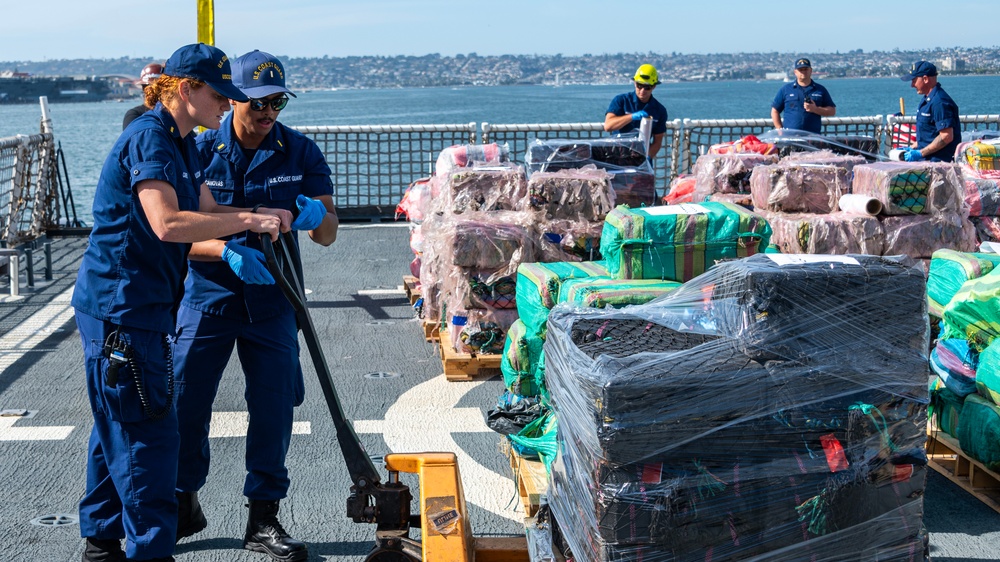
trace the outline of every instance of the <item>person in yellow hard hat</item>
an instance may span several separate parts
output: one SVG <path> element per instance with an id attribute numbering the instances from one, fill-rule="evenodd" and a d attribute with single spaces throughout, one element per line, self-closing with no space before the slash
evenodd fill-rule
<path id="1" fill-rule="evenodd" d="M 641 119 L 648 116 L 653 119 L 648 156 L 652 162 L 661 147 L 668 117 L 666 108 L 652 96 L 653 91 L 660 82 L 656 68 L 649 64 L 642 64 L 633 77 L 634 91 L 615 96 L 608 107 L 603 128 L 609 132 L 626 133 L 638 129 Z"/>

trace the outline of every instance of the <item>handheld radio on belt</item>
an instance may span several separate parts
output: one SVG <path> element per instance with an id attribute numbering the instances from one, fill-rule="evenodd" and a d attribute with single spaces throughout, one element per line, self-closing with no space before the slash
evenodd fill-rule
<path id="1" fill-rule="evenodd" d="M 106 377 L 106 385 L 113 387 L 118 385 L 120 370 L 128 366 L 132 374 L 144 413 L 150 420 L 158 420 L 164 418 L 171 410 L 173 406 L 174 388 L 174 377 L 171 348 L 165 334 L 161 341 L 166 359 L 167 377 L 167 395 L 166 404 L 161 408 L 155 411 L 150 404 L 143 372 L 135 358 L 134 350 L 121 333 L 121 327 L 117 327 L 107 337 L 104 344 L 103 355 L 110 361 Z"/>

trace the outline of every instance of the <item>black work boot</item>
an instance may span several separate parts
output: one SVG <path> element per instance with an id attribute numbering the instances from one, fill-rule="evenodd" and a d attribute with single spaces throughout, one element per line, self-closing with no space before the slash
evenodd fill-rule
<path id="1" fill-rule="evenodd" d="M 117 539 L 102 539 L 86 538 L 86 547 L 81 558 L 83 562 L 127 562 L 126 556 L 121 547 L 121 541 Z"/>
<path id="2" fill-rule="evenodd" d="M 248 550 L 265 553 L 272 558 L 283 562 L 307 560 L 308 556 L 307 546 L 302 542 L 290 537 L 278 521 L 277 516 L 279 505 L 279 501 L 249 500 L 249 517 L 244 540 L 244 548 Z"/>
<path id="3" fill-rule="evenodd" d="M 207 520 L 203 512 L 197 497 L 197 492 L 177 492 L 176 495 L 178 502 L 178 521 L 176 537 L 176 541 L 193 535 L 203 530 L 207 527 Z"/>

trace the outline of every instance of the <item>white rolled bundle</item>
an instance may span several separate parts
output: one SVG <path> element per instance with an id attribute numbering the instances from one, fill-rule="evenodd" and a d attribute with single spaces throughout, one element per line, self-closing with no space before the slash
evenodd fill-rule
<path id="1" fill-rule="evenodd" d="M 847 194 L 841 196 L 838 204 L 841 211 L 858 214 L 865 214 L 873 216 L 878 215 L 882 209 L 882 205 L 879 200 L 866 195 L 856 194 Z"/>

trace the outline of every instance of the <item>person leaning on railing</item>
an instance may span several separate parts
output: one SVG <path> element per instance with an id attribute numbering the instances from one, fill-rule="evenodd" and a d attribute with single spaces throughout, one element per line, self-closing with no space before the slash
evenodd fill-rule
<path id="1" fill-rule="evenodd" d="M 153 109 L 137 118 L 123 131 L 105 161 L 97 186 L 93 204 L 94 224 L 73 293 L 72 303 L 83 346 L 87 386 L 94 422 L 89 444 L 85 493 L 79 505 L 80 533 L 86 540 L 83 562 L 121 562 L 137 560 L 173 561 L 177 522 L 176 478 L 179 439 L 177 414 L 174 408 L 172 360 L 168 339 L 175 330 L 175 313 L 181 297 L 191 243 L 248 230 L 277 237 L 280 231 L 288 231 L 293 220 L 288 210 L 231 208 L 217 205 L 205 185 L 192 133 L 194 127 L 218 128 L 232 98 L 247 99 L 232 83 L 229 60 L 221 50 L 202 43 L 179 48 L 166 63 L 163 75 L 145 93 Z"/>
<path id="2" fill-rule="evenodd" d="M 637 129 L 642 119 L 648 116 L 653 118 L 648 155 L 650 162 L 653 162 L 662 145 L 668 117 L 667 109 L 651 95 L 659 82 L 656 68 L 649 64 L 643 64 L 637 70 L 633 78 L 635 90 L 615 96 L 607 109 L 604 125 L 604 130 L 608 132 L 627 133 Z"/>
<path id="3" fill-rule="evenodd" d="M 953 99 L 946 93 L 937 80 L 938 73 L 936 67 L 928 61 L 919 61 L 913 64 L 909 73 L 900 78 L 904 81 L 909 80 L 913 88 L 923 97 L 917 111 L 916 120 L 917 138 L 913 145 L 904 155 L 905 161 L 916 161 L 925 160 L 950 162 L 954 160 L 955 151 L 962 138 L 959 110 Z"/>

